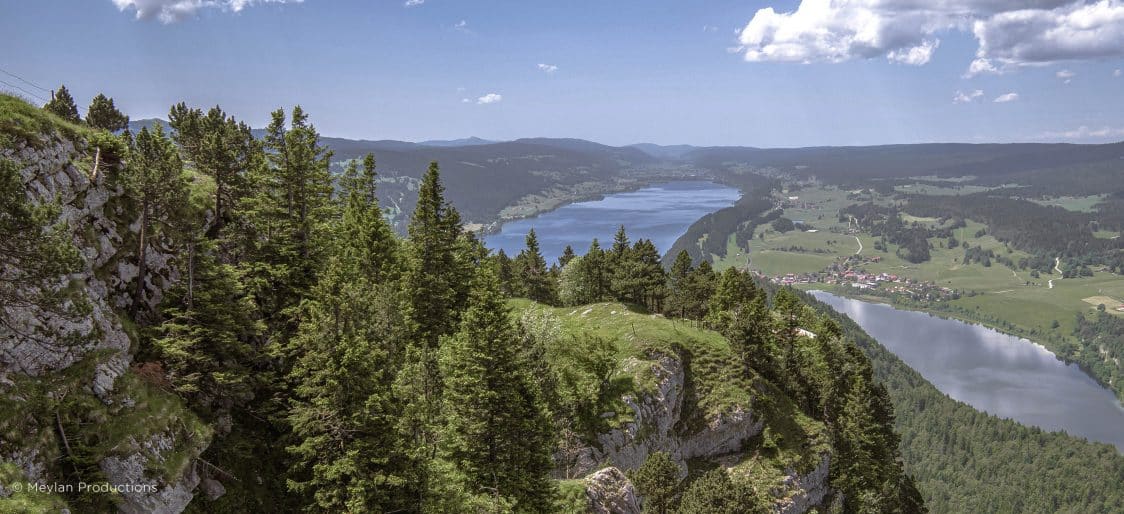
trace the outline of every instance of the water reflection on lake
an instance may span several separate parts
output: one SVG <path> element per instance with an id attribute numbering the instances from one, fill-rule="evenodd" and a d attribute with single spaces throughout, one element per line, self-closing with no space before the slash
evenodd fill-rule
<path id="1" fill-rule="evenodd" d="M 566 245 L 571 245 L 577 254 L 585 254 L 593 238 L 598 238 L 603 248 L 608 248 L 619 225 L 624 225 L 632 242 L 642 238 L 651 240 L 660 252 L 666 252 L 694 221 L 709 213 L 733 205 L 741 195 L 736 189 L 705 181 L 683 181 L 650 186 L 636 191 L 609 195 L 599 200 L 569 204 L 536 217 L 504 223 L 500 232 L 485 236 L 484 243 L 493 250 L 503 249 L 512 258 L 525 247 L 525 237 L 531 228 L 535 229 L 544 256 L 548 263 L 555 263 Z"/>
<path id="2" fill-rule="evenodd" d="M 1124 453 L 1124 408 L 1111 392 L 1094 381 L 1075 365 L 1062 362 L 1046 349 L 1027 340 L 1004 334 L 981 326 L 935 317 L 924 313 L 894 309 L 890 306 L 843 298 L 823 291 L 813 291 L 815 297 L 850 317 L 868 333 L 949 396 L 986 412 L 1052 431 L 1064 431 L 1072 435 L 1112 444 Z"/>

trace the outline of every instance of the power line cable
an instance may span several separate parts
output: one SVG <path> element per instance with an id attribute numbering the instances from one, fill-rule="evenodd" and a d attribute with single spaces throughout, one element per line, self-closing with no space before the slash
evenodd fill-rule
<path id="1" fill-rule="evenodd" d="M 44 92 L 51 93 L 52 90 L 42 87 L 35 83 L 21 77 L 2 68 L 0 68 L 0 72 L 2 72 L 23 82 Z"/>
<path id="2" fill-rule="evenodd" d="M 31 96 L 42 101 L 46 102 L 50 101 L 35 93 L 33 93 L 21 87 L 14 85 L 3 80 L 0 80 L 0 84 L 3 84 L 9 87 Z"/>

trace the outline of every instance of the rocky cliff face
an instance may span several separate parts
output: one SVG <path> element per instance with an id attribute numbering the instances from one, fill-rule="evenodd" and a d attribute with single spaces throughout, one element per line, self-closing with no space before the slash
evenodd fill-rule
<path id="1" fill-rule="evenodd" d="M 651 371 L 659 382 L 654 394 L 639 397 L 627 396 L 622 398 L 632 411 L 634 421 L 620 428 L 598 436 L 598 447 L 588 447 L 579 452 L 570 469 L 580 476 L 592 472 L 598 463 L 609 462 L 621 469 L 629 470 L 638 468 L 653 452 L 666 452 L 675 462 L 684 463 L 689 459 L 716 457 L 738 451 L 746 440 L 760 433 L 763 427 L 762 421 L 753 419 L 753 415 L 742 408 L 736 408 L 708 420 L 705 429 L 683 434 L 676 430 L 682 419 L 685 378 L 682 364 L 678 359 L 663 356 L 653 364 L 633 360 L 626 363 L 626 367 L 650 365 Z M 687 476 L 686 465 L 681 465 L 681 476 Z"/>
<path id="2" fill-rule="evenodd" d="M 776 503 L 775 511 L 779 514 L 800 514 L 808 512 L 811 508 L 822 504 L 824 500 L 831 492 L 829 485 L 829 479 L 830 455 L 824 455 L 818 465 L 810 472 L 804 475 L 800 475 L 791 469 L 787 471 L 783 487 L 774 493 L 781 498 Z"/>
<path id="3" fill-rule="evenodd" d="M 47 377 L 67 375 L 79 384 L 81 394 L 92 394 L 99 400 L 107 415 L 119 419 L 135 419 L 144 425 L 104 455 L 98 464 L 111 484 L 148 484 L 155 492 L 124 494 L 122 512 L 179 512 L 185 507 L 198 480 L 190 461 L 207 446 L 196 418 L 175 401 L 161 402 L 161 412 L 145 412 L 157 402 L 137 401 L 140 394 L 149 394 L 139 382 L 131 381 L 132 387 L 121 388 L 121 378 L 130 371 L 132 341 L 118 313 L 131 307 L 137 272 L 136 263 L 125 257 L 139 227 L 121 188 L 106 186 L 106 175 L 116 170 L 100 162 L 97 176 L 92 174 L 94 161 L 84 142 L 54 134 L 44 134 L 39 141 L 20 141 L 11 148 L 0 149 L 0 157 L 18 162 L 29 199 L 37 203 L 58 202 L 61 207 L 59 220 L 67 224 L 84 263 L 79 271 L 59 278 L 54 287 L 71 292 L 68 306 L 77 308 L 78 316 L 20 304 L 2 306 L 6 325 L 0 323 L 0 393 L 18 401 L 35 402 L 41 398 L 23 397 L 16 384 L 47 382 Z M 62 451 L 58 441 L 46 440 L 31 444 L 12 444 L 0 438 L 0 460 L 16 462 L 30 481 L 50 482 L 50 461 Z M 161 301 L 163 288 L 179 279 L 171 253 L 156 248 L 149 251 L 148 266 L 152 272 L 142 292 L 143 310 L 151 310 Z M 159 476 L 150 469 L 171 459 L 188 463 L 175 465 L 174 476 Z M 184 431 L 196 434 L 184 442 Z M 92 361 L 92 367 L 76 365 Z"/>
<path id="4" fill-rule="evenodd" d="M 764 421 L 745 408 L 737 406 L 707 420 L 703 428 L 683 433 L 684 391 L 685 379 L 683 365 L 678 359 L 661 355 L 654 363 L 638 361 L 626 362 L 626 367 L 650 365 L 658 384 L 653 394 L 638 397 L 628 396 L 622 398 L 632 411 L 634 421 L 616 429 L 598 436 L 598 447 L 583 448 L 565 467 L 581 476 L 592 473 L 587 479 L 587 496 L 591 499 L 592 512 L 627 513 L 634 503 L 626 499 L 636 496 L 632 485 L 620 470 L 638 469 L 652 452 L 665 452 L 679 465 L 681 478 L 688 474 L 687 461 L 699 458 L 715 461 L 736 461 L 746 442 L 763 431 Z M 801 514 L 822 503 L 831 492 L 828 483 L 830 456 L 824 454 L 815 469 L 805 475 L 791 469 L 785 470 L 785 480 L 772 491 L 778 499 L 774 510 L 780 514 Z M 598 465 L 605 463 L 613 466 L 594 472 Z"/>

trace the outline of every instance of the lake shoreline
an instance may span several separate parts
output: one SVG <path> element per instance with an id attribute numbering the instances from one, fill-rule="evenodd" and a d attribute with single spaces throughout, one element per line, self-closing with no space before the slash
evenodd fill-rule
<path id="1" fill-rule="evenodd" d="M 667 251 L 682 234 L 698 219 L 736 203 L 742 194 L 740 189 L 694 175 L 671 180 L 646 181 L 630 183 L 620 191 L 608 193 L 602 189 L 588 199 L 554 205 L 531 216 L 496 223 L 493 229 L 483 233 L 481 238 L 491 250 L 501 249 L 510 254 L 522 249 L 524 236 L 532 227 L 538 234 L 541 251 L 548 261 L 561 254 L 564 246 L 568 245 L 580 252 L 595 238 L 608 244 L 620 226 L 624 225 L 630 240 L 650 239 L 660 252 Z"/>
<path id="2" fill-rule="evenodd" d="M 851 288 L 813 288 L 805 291 L 819 290 L 847 298 L 872 303 L 880 304 L 904 311 L 925 313 L 941 319 L 952 320 L 993 330 L 1002 334 L 1023 339 L 1050 352 L 1058 360 L 1066 364 L 1074 365 L 1090 378 L 1102 387 L 1111 392 L 1119 401 L 1124 402 L 1124 392 L 1117 392 L 1113 386 L 1093 373 L 1084 363 L 1063 356 L 1053 345 L 1031 339 L 1031 335 L 1012 331 L 1007 327 L 995 325 L 992 321 L 962 316 L 946 311 L 910 304 L 904 304 L 889 298 L 872 295 L 855 294 L 846 291 Z"/>

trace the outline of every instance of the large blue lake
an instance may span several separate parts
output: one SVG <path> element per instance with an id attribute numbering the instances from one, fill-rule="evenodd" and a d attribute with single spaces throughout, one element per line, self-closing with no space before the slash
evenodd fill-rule
<path id="1" fill-rule="evenodd" d="M 998 332 L 985 327 L 932 316 L 925 313 L 895 309 L 890 306 L 845 298 L 815 290 L 813 296 L 851 318 L 869 334 L 943 392 L 982 411 L 1052 431 L 1064 431 L 1072 435 L 1115 445 L 1119 451 L 1124 452 L 1124 408 L 1111 392 L 1097 383 L 1075 365 L 1062 362 L 1046 349 L 1027 340 Z"/>
<path id="2" fill-rule="evenodd" d="M 739 190 L 706 181 L 681 181 L 650 186 L 636 191 L 609 195 L 599 200 L 569 204 L 535 217 L 504 223 L 500 232 L 485 236 L 485 245 L 494 250 L 502 249 L 512 258 L 525 247 L 525 237 L 532 227 L 536 232 L 543 254 L 549 264 L 556 262 L 566 245 L 571 245 L 577 254 L 584 254 L 594 238 L 598 238 L 603 248 L 610 246 L 618 226 L 624 224 L 631 241 L 650 239 L 661 253 L 666 252 L 694 221 L 709 213 L 733 205 L 740 196 Z"/>

